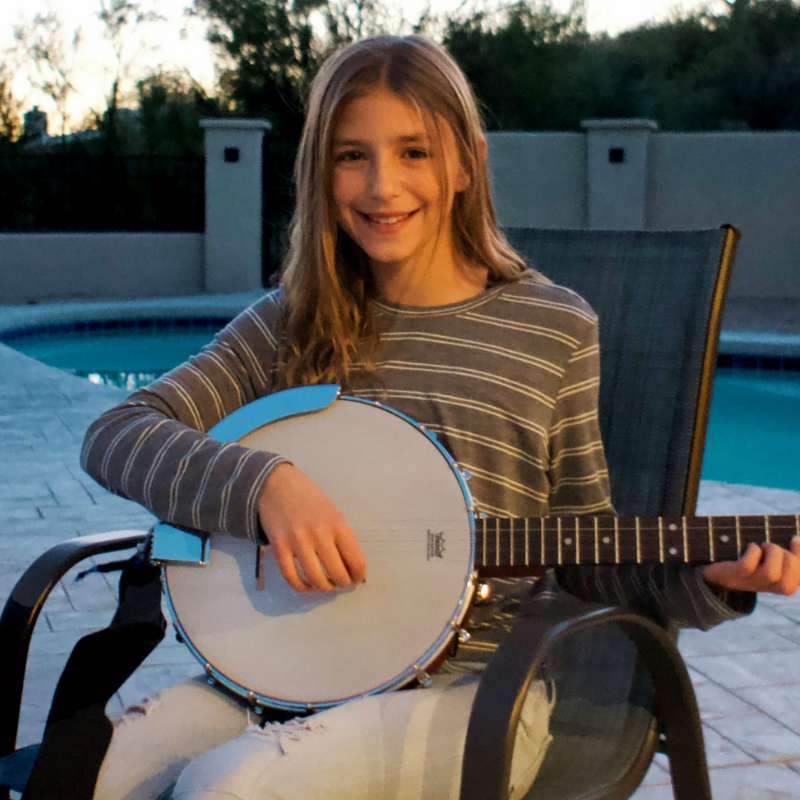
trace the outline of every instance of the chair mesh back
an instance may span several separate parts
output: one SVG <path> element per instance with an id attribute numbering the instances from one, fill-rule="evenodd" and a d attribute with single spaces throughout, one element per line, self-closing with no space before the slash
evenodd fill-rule
<path id="1" fill-rule="evenodd" d="M 618 514 L 650 516 L 682 514 L 710 314 L 726 229 L 681 232 L 560 230 L 510 228 L 505 231 L 512 245 L 535 267 L 556 283 L 574 289 L 592 305 L 600 320 L 601 368 L 600 415 L 615 507 Z"/>

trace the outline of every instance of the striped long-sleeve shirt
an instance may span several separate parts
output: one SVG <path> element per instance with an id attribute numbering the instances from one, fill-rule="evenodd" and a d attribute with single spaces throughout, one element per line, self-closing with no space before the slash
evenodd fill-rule
<path id="1" fill-rule="evenodd" d="M 381 341 L 372 371 L 356 364 L 347 393 L 388 403 L 434 431 L 461 467 L 471 472 L 470 488 L 479 510 L 494 515 L 526 517 L 612 513 L 606 466 L 597 415 L 599 364 L 597 319 L 589 306 L 574 293 L 529 270 L 517 281 L 495 285 L 472 299 L 445 306 L 418 309 L 375 301 L 374 311 Z M 283 456 L 216 442 L 204 433 L 224 416 L 279 387 L 276 360 L 282 313 L 281 292 L 277 289 L 240 314 L 202 352 L 100 417 L 87 432 L 82 455 L 83 467 L 102 485 L 147 507 L 161 519 L 201 530 L 255 538 L 259 532 L 257 504 L 262 487 Z M 584 599 L 630 605 L 679 624 L 706 628 L 740 613 L 709 590 L 697 570 L 597 569 L 559 572 L 559 580 Z M 459 660 L 482 661 L 492 651 L 531 588 L 531 579 L 499 580 L 493 603 L 472 613 L 473 638 L 460 649 Z"/>

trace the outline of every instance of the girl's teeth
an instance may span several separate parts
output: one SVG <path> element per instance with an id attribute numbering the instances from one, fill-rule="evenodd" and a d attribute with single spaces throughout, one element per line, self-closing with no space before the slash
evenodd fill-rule
<path id="1" fill-rule="evenodd" d="M 392 224 L 406 218 L 409 215 L 405 215 L 388 218 L 379 218 L 369 217 L 370 221 L 382 224 Z"/>

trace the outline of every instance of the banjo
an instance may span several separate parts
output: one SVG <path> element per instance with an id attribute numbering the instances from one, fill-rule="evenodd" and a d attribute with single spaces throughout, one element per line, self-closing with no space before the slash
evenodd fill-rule
<path id="1" fill-rule="evenodd" d="M 313 479 L 345 515 L 362 548 L 369 571 L 369 581 L 356 587 L 328 592 L 297 593 L 284 580 L 269 546 L 223 534 L 204 535 L 160 522 L 154 529 L 150 557 L 161 566 L 166 604 L 180 637 L 203 666 L 209 680 L 248 700 L 258 710 L 267 705 L 292 712 L 328 708 L 354 698 L 429 680 L 427 672 L 448 650 L 455 637 L 469 638 L 462 626 L 476 592 L 479 577 L 535 574 L 551 566 L 638 563 L 706 563 L 737 558 L 750 542 L 774 542 L 785 547 L 800 530 L 800 516 L 651 519 L 604 516 L 526 518 L 488 517 L 477 512 L 467 485 L 468 479 L 433 433 L 399 411 L 376 402 L 340 394 L 336 384 L 289 389 L 259 399 L 233 412 L 208 432 L 213 438 L 284 455 Z"/>

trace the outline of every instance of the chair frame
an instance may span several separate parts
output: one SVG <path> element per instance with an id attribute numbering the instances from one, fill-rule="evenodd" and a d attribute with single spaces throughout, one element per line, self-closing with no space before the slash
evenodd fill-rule
<path id="1" fill-rule="evenodd" d="M 22 790 L 25 776 L 29 773 L 39 746 L 34 744 L 15 752 L 15 747 L 21 709 L 26 664 L 31 640 L 36 623 L 47 598 L 58 582 L 73 566 L 91 557 L 136 547 L 145 540 L 147 532 L 139 530 L 125 530 L 78 537 L 66 540 L 48 549 L 31 564 L 18 580 L 4 607 L 0 620 L 0 651 L 5 655 L 0 661 L 0 800 L 7 800 L 9 789 Z"/>
<path id="2" fill-rule="evenodd" d="M 683 515 L 691 515 L 696 508 L 711 399 L 711 394 L 718 353 L 718 345 L 725 299 L 729 284 L 736 252 L 741 235 L 733 225 L 722 225 L 726 233 L 719 263 L 719 267 L 710 307 L 708 329 L 697 403 L 695 420 L 683 507 Z"/>
<path id="3" fill-rule="evenodd" d="M 531 617 L 521 620 L 500 648 L 482 677 L 470 716 L 463 763 L 461 800 L 506 800 L 516 731 L 524 699 L 534 677 L 558 644 L 566 638 L 582 634 L 593 628 L 611 625 L 620 627 L 633 642 L 653 681 L 660 735 L 652 728 L 626 773 L 616 785 L 585 796 L 581 800 L 614 800 L 626 798 L 638 787 L 649 767 L 658 745 L 667 743 L 675 800 L 712 800 L 700 716 L 690 677 L 675 643 L 666 631 L 655 622 L 617 607 L 607 607 L 547 620 Z"/>

